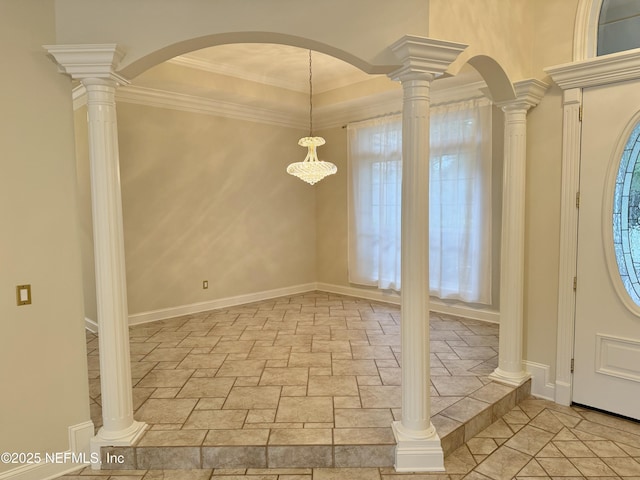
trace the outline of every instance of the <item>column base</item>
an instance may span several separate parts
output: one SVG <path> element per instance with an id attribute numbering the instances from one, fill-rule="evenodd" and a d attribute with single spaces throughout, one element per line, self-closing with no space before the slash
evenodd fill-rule
<path id="1" fill-rule="evenodd" d="M 101 467 L 101 447 L 106 446 L 132 446 L 139 440 L 147 428 L 147 424 L 143 422 L 134 421 L 129 428 L 117 431 L 106 431 L 102 427 L 98 432 L 90 441 L 91 455 L 92 462 L 90 467 L 94 470 L 99 470 Z"/>
<path id="2" fill-rule="evenodd" d="M 508 372 L 503 370 L 498 367 L 488 377 L 492 380 L 496 381 L 500 383 L 504 383 L 516 387 L 521 385 L 531 378 L 531 374 L 523 370 L 519 372 Z"/>
<path id="3" fill-rule="evenodd" d="M 444 456 L 440 439 L 435 429 L 431 423 L 430 429 L 425 431 L 407 431 L 402 427 L 401 422 L 396 421 L 392 423 L 392 429 L 396 440 L 395 463 L 395 470 L 398 472 L 444 472 Z"/>

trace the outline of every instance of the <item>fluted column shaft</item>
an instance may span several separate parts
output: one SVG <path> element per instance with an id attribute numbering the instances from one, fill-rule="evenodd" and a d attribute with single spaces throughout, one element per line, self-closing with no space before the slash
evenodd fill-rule
<path id="1" fill-rule="evenodd" d="M 526 117 L 529 106 L 521 103 L 515 103 L 502 107 L 505 114 L 505 143 L 503 175 L 503 195 L 501 253 L 501 272 L 500 305 L 499 365 L 496 373 L 506 379 L 519 383 L 528 377 L 523 368 L 522 357 L 523 318 L 524 308 L 523 298 L 524 268 L 524 258 L 526 159 Z"/>
<path id="2" fill-rule="evenodd" d="M 499 355 L 498 368 L 490 375 L 492 379 L 514 385 L 521 385 L 532 376 L 524 370 L 523 361 L 524 289 L 525 231 L 525 200 L 527 152 L 526 134 L 527 126 L 527 112 L 541 101 L 549 85 L 536 79 L 529 79 L 514 83 L 516 98 L 499 104 L 504 113 L 504 144 L 501 254 Z"/>
<path id="3" fill-rule="evenodd" d="M 87 113 L 92 202 L 97 307 L 99 334 L 103 426 L 101 430 L 101 437 L 109 438 L 112 432 L 119 432 L 130 427 L 133 423 L 132 386 L 131 382 L 125 261 L 123 232 L 115 94 L 116 81 L 105 79 L 88 78 L 81 80 L 87 91 Z"/>
<path id="4" fill-rule="evenodd" d="M 426 73 L 412 73 L 401 77 L 403 89 L 403 118 L 402 122 L 403 140 L 401 242 L 401 280 L 402 284 L 401 307 L 402 314 L 401 335 L 402 359 L 402 426 L 405 431 L 422 432 L 426 435 L 434 434 L 430 419 L 430 369 L 429 344 L 429 151 L 430 84 L 434 76 Z"/>

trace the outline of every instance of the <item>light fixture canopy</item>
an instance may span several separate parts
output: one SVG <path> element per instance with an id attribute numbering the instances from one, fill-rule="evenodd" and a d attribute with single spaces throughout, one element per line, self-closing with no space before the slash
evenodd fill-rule
<path id="1" fill-rule="evenodd" d="M 337 173 L 337 167 L 334 163 L 319 160 L 317 154 L 317 147 L 326 144 L 325 139 L 321 137 L 313 136 L 312 132 L 313 128 L 313 119 L 312 115 L 313 111 L 312 96 L 312 63 L 311 50 L 309 50 L 309 79 L 310 131 L 309 136 L 301 138 L 298 143 L 301 146 L 308 148 L 307 157 L 301 162 L 291 163 L 287 168 L 287 173 L 291 174 L 312 185 L 318 182 L 327 176 Z"/>

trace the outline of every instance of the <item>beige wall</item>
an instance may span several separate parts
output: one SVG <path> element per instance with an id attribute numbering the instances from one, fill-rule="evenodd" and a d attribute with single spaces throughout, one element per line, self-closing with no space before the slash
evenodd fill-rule
<path id="1" fill-rule="evenodd" d="M 551 366 L 550 378 L 555 378 L 558 288 L 558 272 L 560 229 L 562 146 L 562 91 L 553 84 L 539 105 L 532 109 L 528 114 L 526 208 L 525 308 L 524 359 Z M 545 67 L 572 61 L 573 33 L 578 0 L 558 2 L 551 0 L 537 1 L 533 2 L 534 27 L 533 58 L 534 72 L 540 72 Z M 548 76 L 545 81 L 552 83 Z"/>
<path id="2" fill-rule="evenodd" d="M 429 25 L 429 35 L 434 38 L 460 42 L 469 45 L 452 67 L 454 71 L 469 59 L 477 55 L 488 55 L 499 63 L 512 81 L 532 77 L 532 16 L 533 4 L 538 1 L 546 2 L 548 0 L 430 0 Z"/>
<path id="3" fill-rule="evenodd" d="M 406 34 L 428 36 L 428 0 L 405 0 L 391 2 L 387 0 L 322 0 L 272 0 L 265 2 L 250 0 L 218 0 L 214 2 L 204 2 L 200 0 L 138 0 L 134 2 L 127 0 L 57 0 L 56 5 L 58 36 L 58 43 L 119 43 L 127 48 L 127 56 L 122 61 L 123 75 L 134 77 L 153 65 L 182 53 L 217 44 L 242 42 L 283 43 L 317 50 L 353 63 L 369 73 L 387 73 L 397 63 L 393 54 L 387 47 Z"/>
<path id="4" fill-rule="evenodd" d="M 296 144 L 304 132 L 288 128 L 121 102 L 117 105 L 129 313 L 135 314 L 313 282 L 316 277 L 315 193 L 313 188 L 284 172 L 289 163 L 302 160 L 307 151 Z M 209 281 L 209 289 L 202 289 L 203 280 Z M 86 289 L 92 288 L 90 275 Z"/>
<path id="5" fill-rule="evenodd" d="M 524 359 L 551 366 L 553 376 L 555 371 L 557 318 L 560 213 L 562 128 L 561 92 L 558 87 L 554 87 L 547 92 L 542 102 L 528 113 L 527 144 L 527 172 L 526 195 L 525 236 L 525 294 Z"/>
<path id="6" fill-rule="evenodd" d="M 77 221 L 72 109 L 69 79 L 59 74 L 55 65 L 47 59 L 41 45 L 55 41 L 53 2 L 42 0 L 12 0 L 0 2 L 0 49 L 4 63 L 0 84 L 4 93 L 0 113 L 0 217 L 3 223 L 0 233 L 0 365 L 0 431 L 0 452 L 60 452 L 68 449 L 68 427 L 90 420 L 82 299 L 81 272 Z M 32 305 L 17 307 L 15 289 L 18 284 L 32 284 Z M 0 464 L 0 472 L 11 469 L 16 465 Z"/>
<path id="7" fill-rule="evenodd" d="M 338 168 L 337 174 L 327 178 L 316 186 L 317 217 L 317 281 L 334 285 L 348 286 L 348 220 L 347 195 L 348 189 L 347 136 L 347 129 L 338 127 L 319 132 L 328 142 L 318 150 L 319 158 L 333 162 Z"/>

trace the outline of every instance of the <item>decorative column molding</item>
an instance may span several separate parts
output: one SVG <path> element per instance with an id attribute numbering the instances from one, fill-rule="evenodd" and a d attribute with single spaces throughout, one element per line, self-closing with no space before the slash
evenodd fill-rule
<path id="1" fill-rule="evenodd" d="M 91 172 L 92 202 L 99 338 L 103 425 L 91 442 L 92 452 L 99 452 L 101 446 L 131 446 L 145 430 L 146 424 L 134 421 L 133 411 L 128 322 L 128 315 L 119 162 L 118 137 L 116 113 L 115 91 L 118 84 L 129 83 L 113 71 L 123 54 L 115 45 L 54 45 L 45 47 L 58 63 L 62 72 L 82 82 L 87 92 L 89 152 Z"/>
<path id="2" fill-rule="evenodd" d="M 505 113 L 505 136 L 503 185 L 501 257 L 499 356 L 499 366 L 489 377 L 495 380 L 513 385 L 521 385 L 531 377 L 524 369 L 522 356 L 523 336 L 524 297 L 525 217 L 526 155 L 526 116 L 529 109 L 540 102 L 548 85 L 535 79 L 531 79 L 515 83 L 516 100 L 498 104 Z"/>
<path id="3" fill-rule="evenodd" d="M 402 390 L 402 420 L 393 422 L 392 427 L 396 440 L 395 467 L 397 471 L 444 471 L 444 459 L 440 439 L 431 421 L 430 394 L 429 303 L 429 147 L 430 85 L 435 76 L 442 74 L 466 46 L 460 44 L 410 36 L 405 36 L 390 47 L 403 65 L 389 76 L 401 81 L 403 88 L 403 118 L 402 122 L 403 162 L 402 170 L 401 269 L 402 281 L 401 306 Z"/>

